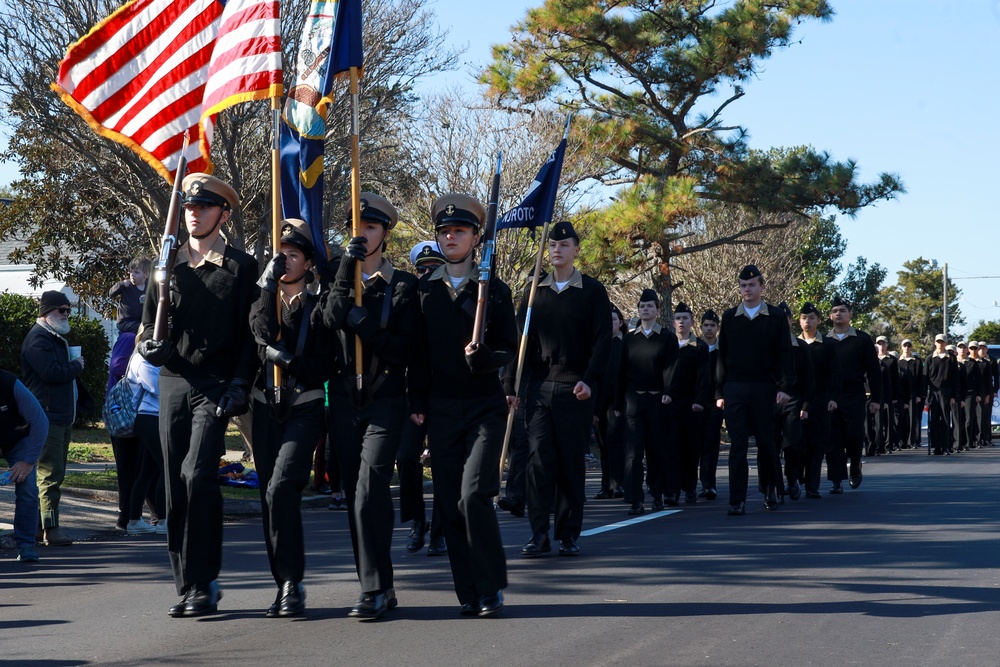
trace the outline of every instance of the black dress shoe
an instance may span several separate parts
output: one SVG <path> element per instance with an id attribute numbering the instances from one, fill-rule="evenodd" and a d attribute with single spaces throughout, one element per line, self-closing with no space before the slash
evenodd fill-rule
<path id="1" fill-rule="evenodd" d="M 727 513 L 730 516 L 741 516 L 745 515 L 745 503 L 741 501 L 735 504 L 731 505 Z"/>
<path id="2" fill-rule="evenodd" d="M 482 597 L 479 601 L 478 615 L 482 617 L 491 615 L 500 609 L 503 605 L 503 598 L 502 591 L 498 590 L 495 594 Z"/>
<path id="3" fill-rule="evenodd" d="M 596 494 L 595 493 L 594 499 L 599 500 L 611 499 L 613 496 L 612 491 L 603 489 Z"/>
<path id="4" fill-rule="evenodd" d="M 465 616 L 478 616 L 480 608 L 479 604 L 475 603 L 465 603 L 461 605 L 460 611 L 460 615 Z"/>
<path id="5" fill-rule="evenodd" d="M 447 555 L 448 551 L 445 539 L 443 536 L 438 536 L 432 538 L 427 551 L 427 556 L 440 556 Z"/>
<path id="6" fill-rule="evenodd" d="M 764 504 L 764 509 L 770 511 L 774 511 L 778 509 L 779 503 L 774 491 L 772 491 L 765 497 Z"/>
<path id="7" fill-rule="evenodd" d="M 185 592 L 179 602 L 169 608 L 168 615 L 172 617 L 182 617 L 186 606 L 190 598 L 193 594 L 193 588 Z"/>
<path id="8" fill-rule="evenodd" d="M 280 604 L 282 596 L 282 588 L 279 588 L 274 601 L 267 609 L 265 612 L 265 618 L 277 618 L 279 615 Z"/>
<path id="9" fill-rule="evenodd" d="M 654 497 L 651 504 L 651 509 L 655 512 L 664 510 L 664 504 L 662 498 Z"/>
<path id="10" fill-rule="evenodd" d="M 349 613 L 350 617 L 357 618 L 364 620 L 371 620 L 378 619 L 391 609 L 395 608 L 398 604 L 392 587 L 383 592 L 363 593 Z"/>
<path id="11" fill-rule="evenodd" d="M 633 516 L 641 515 L 645 512 L 645 508 L 642 502 L 633 503 L 628 511 L 628 515 Z"/>
<path id="12" fill-rule="evenodd" d="M 789 485 L 787 494 L 791 500 L 796 501 L 801 497 L 801 488 L 798 483 L 794 483 Z"/>
<path id="13" fill-rule="evenodd" d="M 211 582 L 196 584 L 184 608 L 184 617 L 191 617 L 203 615 L 216 612 L 218 603 L 222 599 L 223 594 L 216 580 Z"/>
<path id="14" fill-rule="evenodd" d="M 844 493 L 843 488 L 841 482 L 834 482 L 829 492 L 832 495 L 839 495 Z"/>
<path id="15" fill-rule="evenodd" d="M 501 509 L 508 512 L 512 515 L 519 518 L 524 517 L 525 513 L 525 508 L 523 502 L 517 502 L 509 498 L 505 497 L 499 499 L 497 502 L 497 506 Z"/>
<path id="16" fill-rule="evenodd" d="M 693 491 L 685 493 L 685 504 L 697 504 L 697 496 L 696 492 Z"/>
<path id="17" fill-rule="evenodd" d="M 715 488 L 710 488 L 705 490 L 705 498 L 708 500 L 715 500 L 718 496 L 717 492 Z"/>
<path id="18" fill-rule="evenodd" d="M 863 476 L 860 462 L 856 467 L 852 466 L 850 473 L 849 483 L 852 489 L 856 489 L 862 485 Z"/>
<path id="19" fill-rule="evenodd" d="M 301 615 L 305 609 L 305 603 L 306 595 L 304 587 L 301 582 L 286 581 L 283 585 L 279 604 L 278 615 L 282 617 Z"/>
<path id="20" fill-rule="evenodd" d="M 664 500 L 667 506 L 674 507 L 678 506 L 679 502 L 680 494 L 678 493 L 672 493 L 666 495 Z M 662 510 L 662 503 L 660 508 Z"/>
<path id="21" fill-rule="evenodd" d="M 807 490 L 804 496 L 808 499 L 821 499 L 823 495 L 817 491 Z"/>
<path id="22" fill-rule="evenodd" d="M 526 558 L 539 557 L 550 552 L 551 548 L 549 539 L 547 533 L 536 533 L 522 548 L 521 555 Z"/>
<path id="23" fill-rule="evenodd" d="M 425 544 L 425 536 L 429 529 L 425 520 L 417 519 L 413 521 L 411 531 L 407 539 L 406 546 L 407 551 L 412 552 L 416 552 L 422 549 Z"/>
<path id="24" fill-rule="evenodd" d="M 623 499 L 625 495 L 624 491 L 621 487 L 617 487 L 613 492 L 613 498 L 616 499 Z"/>
<path id="25" fill-rule="evenodd" d="M 578 556 L 580 552 L 576 539 L 572 538 L 566 538 L 560 541 L 559 556 Z"/>

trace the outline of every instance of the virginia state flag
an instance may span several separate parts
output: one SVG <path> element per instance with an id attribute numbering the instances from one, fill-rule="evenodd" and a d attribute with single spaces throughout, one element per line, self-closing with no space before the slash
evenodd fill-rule
<path id="1" fill-rule="evenodd" d="M 310 226 L 318 264 L 325 262 L 326 253 L 321 251 L 327 245 L 323 227 L 323 178 L 327 107 L 332 101 L 330 96 L 335 77 L 353 67 L 361 68 L 363 63 L 361 11 L 361 0 L 313 0 L 302 34 L 294 78 L 283 110 L 280 140 L 281 184 L 283 218 L 303 218 Z"/>
<path id="2" fill-rule="evenodd" d="M 520 204 L 504 214 L 497 224 L 497 230 L 511 228 L 534 228 L 547 222 L 551 222 L 567 143 L 568 139 L 564 138 L 539 171 Z"/>

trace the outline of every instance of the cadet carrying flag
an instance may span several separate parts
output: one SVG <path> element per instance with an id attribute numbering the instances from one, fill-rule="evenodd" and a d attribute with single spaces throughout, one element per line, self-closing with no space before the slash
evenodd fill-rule
<path id="1" fill-rule="evenodd" d="M 60 65 L 57 81 L 50 87 L 99 134 L 131 148 L 170 182 L 188 130 L 191 140 L 186 156 L 190 170 L 211 172 L 210 147 L 213 115 L 238 102 L 281 95 L 281 57 L 277 0 L 131 0 L 91 29 L 89 33 L 72 45 Z"/>
<path id="2" fill-rule="evenodd" d="M 335 77 L 353 67 L 361 68 L 363 63 L 361 12 L 361 0 L 314 0 L 300 42 L 295 74 L 282 114 L 281 137 L 281 191 L 283 217 L 304 219 L 309 225 L 316 249 L 327 247 L 323 226 L 323 196 L 324 144 L 326 133 L 326 116 Z M 318 263 L 325 261 L 325 252 L 316 255 Z"/>
<path id="3" fill-rule="evenodd" d="M 529 228 L 533 230 L 538 226 L 551 221 L 554 210 L 556 197 L 567 141 L 565 137 L 551 154 L 536 176 L 521 203 L 516 207 L 506 212 L 497 224 L 497 230 L 511 228 Z"/>

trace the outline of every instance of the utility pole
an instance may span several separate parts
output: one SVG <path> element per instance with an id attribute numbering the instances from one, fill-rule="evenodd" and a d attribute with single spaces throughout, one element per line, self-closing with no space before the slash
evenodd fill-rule
<path id="1" fill-rule="evenodd" d="M 943 332 L 947 341 L 949 332 L 948 309 L 948 266 L 946 262 L 943 265 Z"/>

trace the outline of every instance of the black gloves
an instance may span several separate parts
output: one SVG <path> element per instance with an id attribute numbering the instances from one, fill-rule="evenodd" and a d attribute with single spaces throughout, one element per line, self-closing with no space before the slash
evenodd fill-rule
<path id="1" fill-rule="evenodd" d="M 232 417 L 241 415 L 247 412 L 249 408 L 248 401 L 250 386 L 249 382 L 241 379 L 233 379 L 230 385 L 219 400 L 216 411 L 217 417 Z"/>
<path id="2" fill-rule="evenodd" d="M 262 290 L 273 293 L 277 293 L 278 282 L 282 276 L 286 274 L 286 256 L 282 253 L 278 253 L 269 261 L 257 282 L 257 284 Z"/>
<path id="3" fill-rule="evenodd" d="M 338 271 L 338 280 L 346 281 L 349 283 L 353 283 L 356 262 L 364 260 L 367 255 L 367 239 L 361 235 L 350 240 L 341 259 Z"/>
<path id="4" fill-rule="evenodd" d="M 498 365 L 496 364 L 493 351 L 484 343 L 475 344 L 473 352 L 465 355 L 465 360 L 470 369 L 474 374 L 478 374 L 492 372 L 498 370 Z"/>
<path id="5" fill-rule="evenodd" d="M 354 306 L 348 313 L 345 326 L 363 340 L 368 340 L 380 329 L 379 324 L 369 314 L 367 309 L 363 306 Z M 390 298 L 387 294 L 386 298 Z"/>
<path id="6" fill-rule="evenodd" d="M 266 360 L 287 371 L 295 356 L 287 350 L 282 342 L 278 342 L 273 345 L 266 346 L 265 354 Z"/>
<path id="7" fill-rule="evenodd" d="M 163 366 L 173 353 L 173 348 L 171 343 L 167 340 L 157 341 L 150 339 L 140 341 L 138 348 L 139 353 L 146 361 L 154 366 L 160 367 Z"/>

